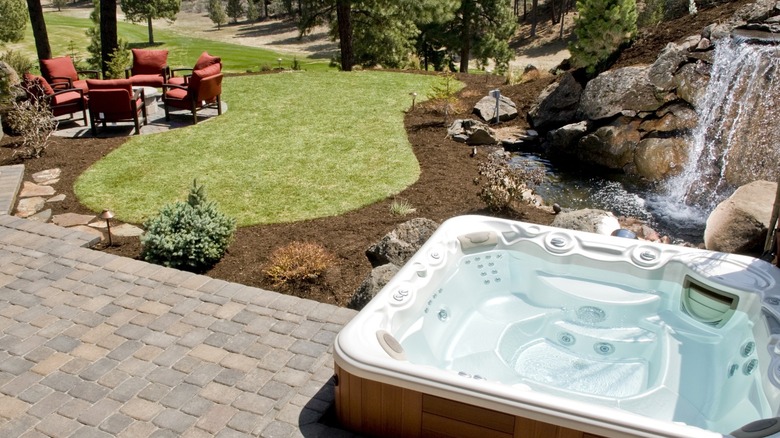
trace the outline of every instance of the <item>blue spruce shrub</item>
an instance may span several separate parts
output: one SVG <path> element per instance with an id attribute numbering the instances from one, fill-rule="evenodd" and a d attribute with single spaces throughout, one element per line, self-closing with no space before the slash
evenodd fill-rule
<path id="1" fill-rule="evenodd" d="M 193 181 L 187 202 L 179 201 L 165 205 L 156 216 L 145 222 L 146 233 L 141 238 L 143 259 L 149 262 L 169 267 L 196 272 L 202 272 L 210 268 L 222 258 L 233 238 L 236 227 L 236 221 L 220 212 L 216 204 L 206 199 L 204 188 Z"/>

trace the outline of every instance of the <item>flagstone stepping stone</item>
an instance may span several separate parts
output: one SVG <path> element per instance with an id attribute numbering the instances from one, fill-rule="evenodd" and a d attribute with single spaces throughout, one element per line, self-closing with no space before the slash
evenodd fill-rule
<path id="1" fill-rule="evenodd" d="M 43 209 L 45 202 L 44 198 L 40 197 L 34 197 L 30 198 L 26 198 L 22 199 L 18 202 L 15 215 L 22 218 L 26 218 L 33 215 Z"/>
<path id="2" fill-rule="evenodd" d="M 27 219 L 45 223 L 49 222 L 52 216 L 52 209 L 46 209 L 28 217 Z"/>
<path id="3" fill-rule="evenodd" d="M 52 168 L 54 169 L 49 169 L 38 172 L 32 175 L 33 181 L 38 184 L 51 184 L 53 180 L 59 180 L 61 173 L 61 169 L 57 168 Z"/>
<path id="4" fill-rule="evenodd" d="M 141 236 L 144 232 L 144 230 L 136 226 L 129 224 L 122 224 L 111 228 L 112 235 L 122 237 L 134 237 Z"/>
<path id="5" fill-rule="evenodd" d="M 66 199 L 66 195 L 64 194 L 59 194 L 45 200 L 47 203 L 60 202 L 65 200 Z"/>
<path id="6" fill-rule="evenodd" d="M 97 220 L 89 223 L 88 226 L 95 228 L 103 229 L 107 228 L 107 224 L 106 220 L 100 219 Z"/>
<path id="7" fill-rule="evenodd" d="M 54 188 L 50 186 L 39 185 L 28 181 L 25 181 L 19 195 L 20 198 L 38 197 L 47 196 L 53 196 L 56 192 Z"/>
<path id="8" fill-rule="evenodd" d="M 74 227 L 78 225 L 82 225 L 86 226 L 90 222 L 95 219 L 95 215 L 85 215 L 73 213 L 64 213 L 52 217 L 52 222 L 57 225 L 64 227 Z"/>
<path id="9" fill-rule="evenodd" d="M 81 231 L 100 237 L 101 241 L 107 240 L 105 234 L 98 230 L 88 226 L 84 224 L 80 225 L 78 225 L 71 227 L 68 228 Z"/>
<path id="10" fill-rule="evenodd" d="M 54 179 L 52 180 L 39 183 L 40 185 L 45 186 L 50 186 L 55 184 L 59 182 L 59 179 Z"/>

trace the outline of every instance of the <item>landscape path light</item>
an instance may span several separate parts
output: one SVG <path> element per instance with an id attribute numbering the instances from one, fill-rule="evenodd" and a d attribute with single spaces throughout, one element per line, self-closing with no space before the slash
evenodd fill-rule
<path id="1" fill-rule="evenodd" d="M 499 89 L 495 89 L 490 91 L 490 96 L 495 98 L 496 100 L 495 119 L 495 123 L 498 124 L 500 120 L 499 117 L 499 112 L 501 93 Z"/>
<path id="2" fill-rule="evenodd" d="M 278 65 L 280 70 L 282 69 L 282 58 L 278 58 L 277 61 L 278 61 Z"/>
<path id="3" fill-rule="evenodd" d="M 114 217 L 114 213 L 107 209 L 104 209 L 100 215 L 100 218 L 104 219 L 106 221 L 108 237 L 109 242 L 109 246 L 113 246 L 110 225 L 110 219 Z"/>
<path id="4" fill-rule="evenodd" d="M 415 108 L 415 102 L 417 95 L 416 91 L 409 94 L 412 96 L 412 108 L 410 109 L 414 110 Z"/>

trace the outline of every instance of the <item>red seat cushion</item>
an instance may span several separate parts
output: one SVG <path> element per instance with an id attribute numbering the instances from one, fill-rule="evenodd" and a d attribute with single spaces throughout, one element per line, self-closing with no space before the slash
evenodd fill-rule
<path id="1" fill-rule="evenodd" d="M 48 78 L 59 77 L 63 77 L 71 79 L 71 81 L 77 81 L 79 77 L 72 60 L 69 56 L 61 57 L 49 59 L 41 59 L 41 71 L 43 76 Z M 61 79 L 52 79 L 52 83 L 64 82 L 68 82 Z"/>
<path id="2" fill-rule="evenodd" d="M 169 84 L 178 85 L 185 85 L 185 79 L 182 75 L 178 77 L 171 77 L 167 80 Z"/>
<path id="3" fill-rule="evenodd" d="M 87 85 L 90 90 L 111 89 L 122 89 L 127 91 L 130 96 L 132 93 L 132 84 L 130 79 L 126 79 L 99 80 L 91 79 L 86 81 Z"/>
<path id="4" fill-rule="evenodd" d="M 73 91 L 62 93 L 54 96 L 52 100 L 54 105 L 62 105 L 74 103 L 74 104 L 78 102 L 82 97 L 77 91 Z"/>
<path id="5" fill-rule="evenodd" d="M 198 70 L 203 69 L 211 65 L 221 63 L 221 58 L 215 56 L 209 55 L 205 50 L 200 56 L 196 62 L 193 70 Z"/>
<path id="6" fill-rule="evenodd" d="M 132 69 L 133 75 L 142 75 L 161 74 L 162 70 L 167 64 L 168 50 L 132 49 L 133 59 L 133 64 Z"/>
<path id="7" fill-rule="evenodd" d="M 133 86 L 146 86 L 150 87 L 161 88 L 163 83 L 163 76 L 160 74 L 135 74 L 129 78 Z"/>

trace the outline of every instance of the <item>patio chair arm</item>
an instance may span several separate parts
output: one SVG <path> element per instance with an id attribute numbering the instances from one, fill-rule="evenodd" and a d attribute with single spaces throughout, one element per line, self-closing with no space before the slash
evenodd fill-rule
<path id="1" fill-rule="evenodd" d="M 132 73 L 132 67 L 127 67 L 129 68 L 125 68 L 125 79 L 129 79 L 131 77 Z"/>
<path id="2" fill-rule="evenodd" d="M 192 72 L 193 70 L 193 68 L 176 68 L 174 69 L 170 69 L 171 75 L 169 76 L 174 77 L 175 77 L 175 73 L 178 72 L 183 71 L 187 71 Z M 185 76 L 187 76 L 186 74 Z"/>
<path id="3" fill-rule="evenodd" d="M 145 95 L 144 88 L 142 87 L 136 87 L 133 89 L 133 93 L 132 100 L 134 101 L 140 98 L 145 100 Z"/>
<path id="4" fill-rule="evenodd" d="M 81 70 L 77 71 L 77 74 L 82 75 L 87 75 L 92 76 L 93 79 L 100 79 L 100 71 L 96 70 Z"/>
<path id="5" fill-rule="evenodd" d="M 83 89 L 79 88 L 75 87 L 77 88 L 71 88 L 59 90 L 55 91 L 54 94 L 53 94 L 49 96 L 54 96 L 70 92 L 77 92 L 83 98 L 84 93 Z"/>
<path id="6" fill-rule="evenodd" d="M 166 90 L 167 89 L 180 89 L 186 91 L 188 91 L 188 87 L 180 85 L 166 83 L 162 85 L 162 90 L 164 95 Z"/>
<path id="7" fill-rule="evenodd" d="M 73 83 L 71 77 L 52 76 L 49 81 L 50 85 L 53 89 L 60 88 L 65 85 L 67 85 L 67 88 L 73 88 Z M 55 82 L 59 80 L 61 82 Z"/>

